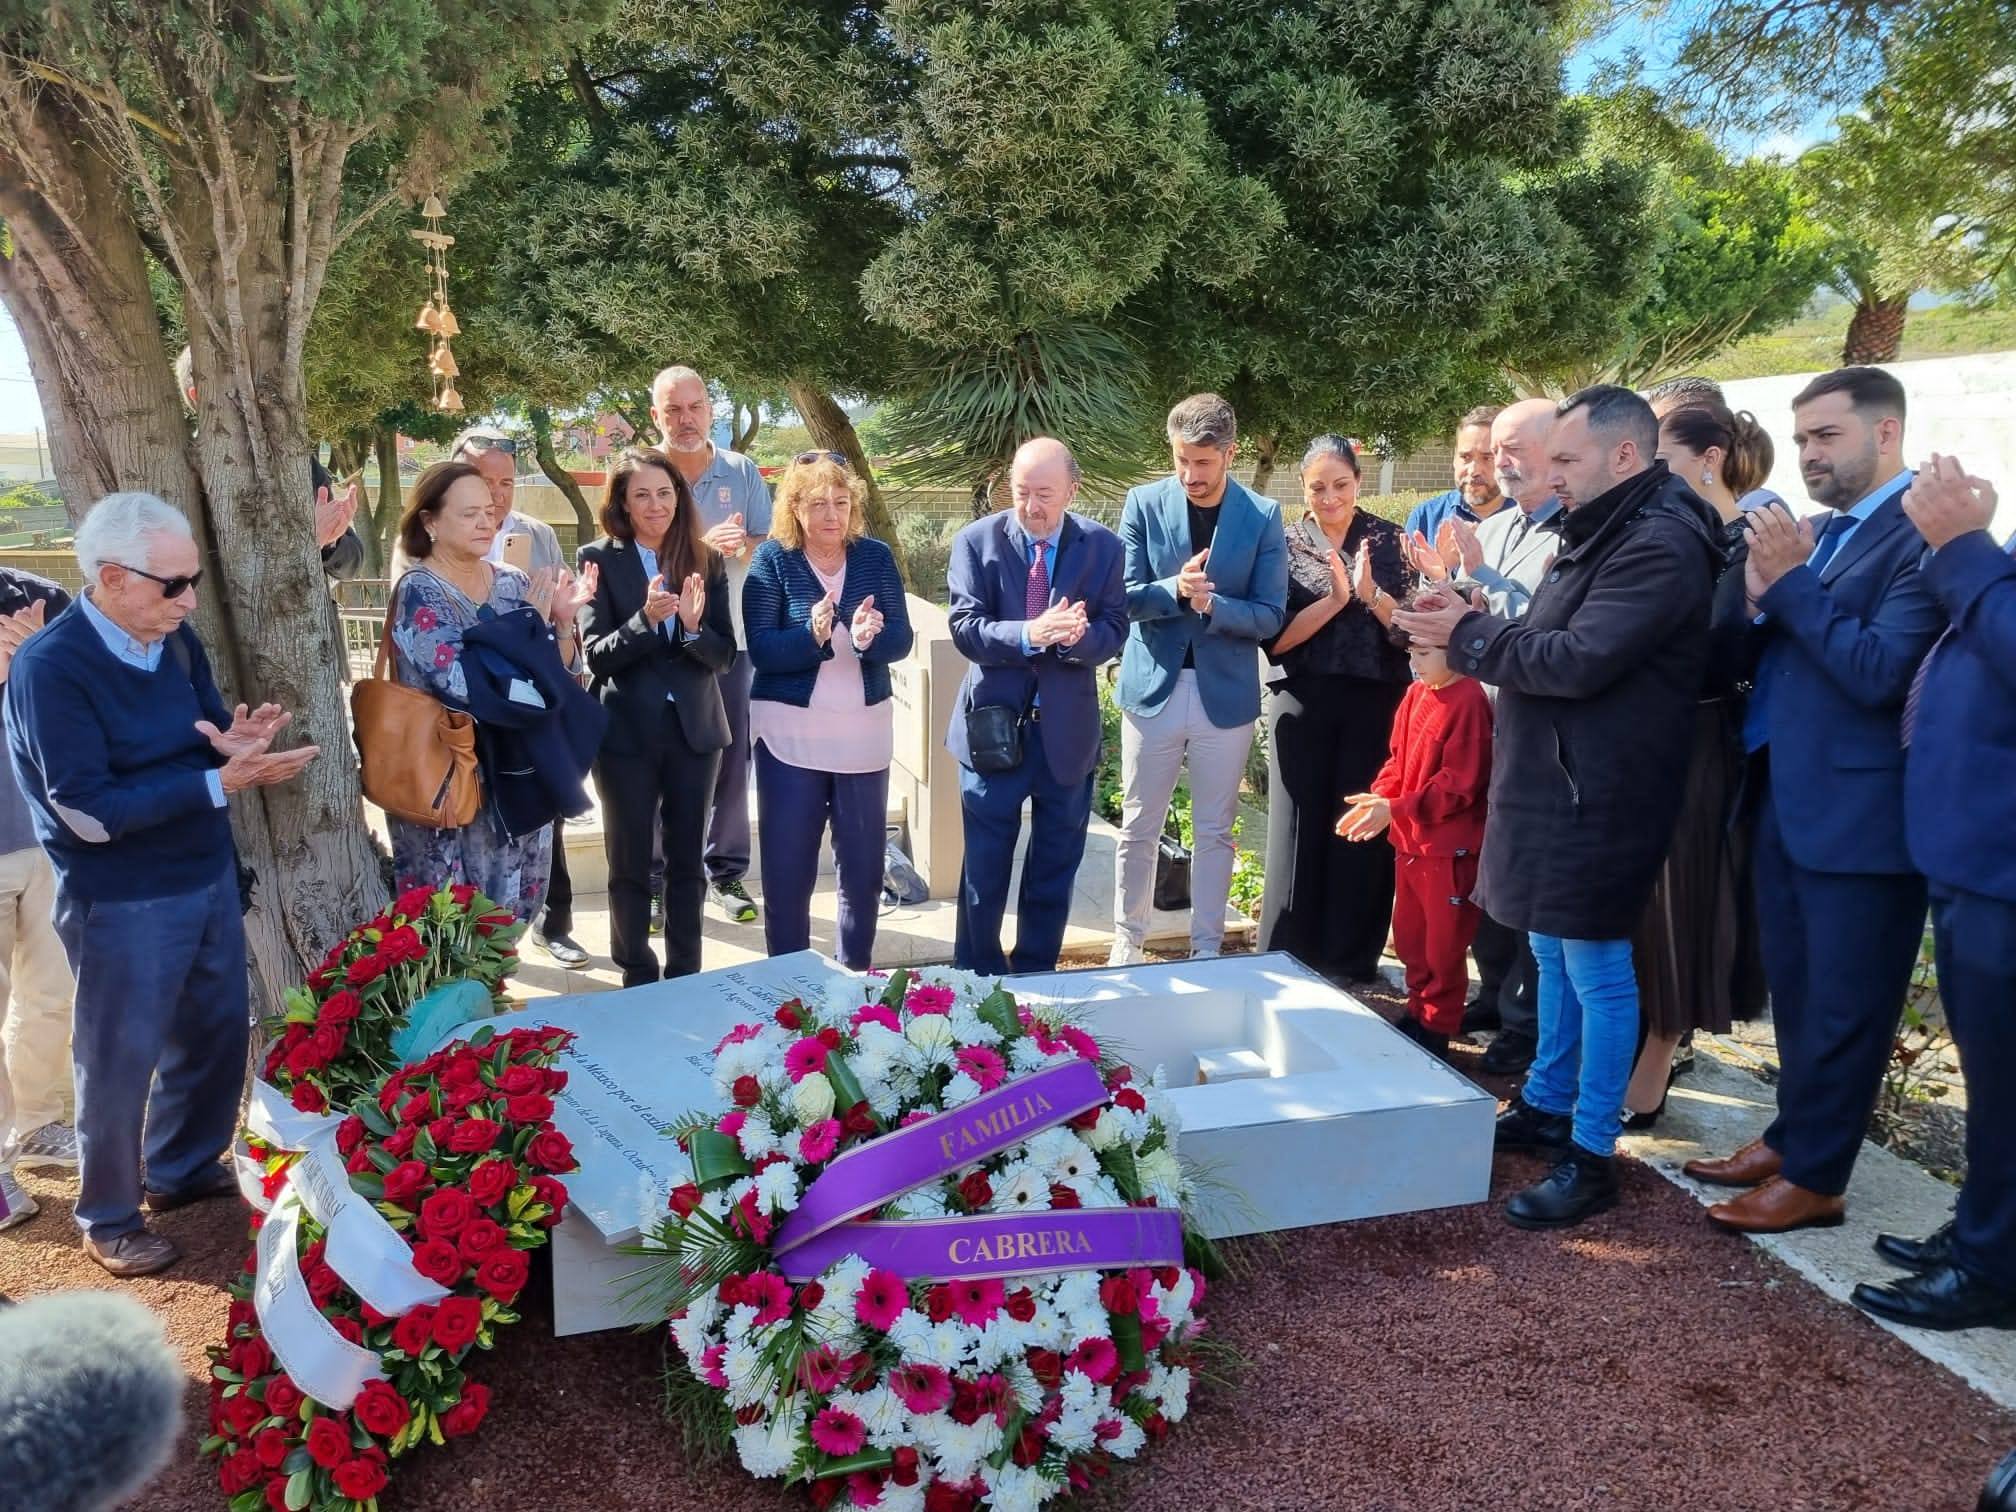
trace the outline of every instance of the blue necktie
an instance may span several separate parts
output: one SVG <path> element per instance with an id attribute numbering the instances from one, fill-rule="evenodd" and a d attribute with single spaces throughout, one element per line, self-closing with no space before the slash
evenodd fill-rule
<path id="1" fill-rule="evenodd" d="M 1808 563 L 1811 570 L 1817 574 L 1824 568 L 1838 549 L 1841 539 L 1858 522 L 1852 515 L 1838 511 L 1821 529 L 1815 549 Z"/>

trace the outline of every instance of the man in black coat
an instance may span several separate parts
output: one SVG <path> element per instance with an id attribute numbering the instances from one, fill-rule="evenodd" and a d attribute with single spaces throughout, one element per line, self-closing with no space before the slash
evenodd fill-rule
<path id="1" fill-rule="evenodd" d="M 1655 455 L 1659 431 L 1648 404 L 1628 390 L 1603 384 L 1563 401 L 1549 443 L 1550 486 L 1568 512 L 1558 552 L 1521 620 L 1507 620 L 1450 595 L 1393 619 L 1408 635 L 1449 647 L 1451 666 L 1499 687 L 1489 816 L 1478 897 L 1494 918 L 1528 933 L 1538 965 L 1539 1043 L 1529 1080 L 1498 1119 L 1497 1148 L 1562 1153 L 1548 1179 L 1510 1199 L 1507 1220 L 1526 1228 L 1566 1227 L 1615 1205 L 1614 1149 L 1624 1092 L 1636 1051 L 1639 1007 L 1629 942 L 1663 862 L 1685 788 L 1695 704 L 1702 686 L 1717 549 L 1714 515 Z"/>

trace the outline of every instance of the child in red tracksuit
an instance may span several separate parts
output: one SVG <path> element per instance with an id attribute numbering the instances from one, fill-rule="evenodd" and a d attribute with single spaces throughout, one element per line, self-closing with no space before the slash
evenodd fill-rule
<path id="1" fill-rule="evenodd" d="M 1492 709 L 1481 685 L 1450 668 L 1444 649 L 1413 642 L 1408 650 L 1416 675 L 1394 719 L 1389 757 L 1367 793 L 1349 795 L 1351 807 L 1339 821 L 1335 832 L 1350 840 L 1370 840 L 1389 828 L 1396 857 L 1396 889 L 1392 931 L 1408 989 L 1408 1016 L 1398 1027 L 1421 1045 L 1446 1058 L 1450 1038 L 1459 1031 L 1468 989 L 1466 957 L 1482 915 L 1470 898 L 1477 882 L 1479 853 L 1484 835 L 1491 759 Z"/>

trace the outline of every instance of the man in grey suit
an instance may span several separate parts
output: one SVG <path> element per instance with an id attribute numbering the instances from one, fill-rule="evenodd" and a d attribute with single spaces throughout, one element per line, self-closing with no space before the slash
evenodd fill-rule
<path id="1" fill-rule="evenodd" d="M 1115 935 L 1111 965 L 1142 961 L 1158 844 L 1180 768 L 1188 758 L 1192 811 L 1191 950 L 1196 957 L 1219 953 L 1234 857 L 1231 835 L 1240 785 L 1260 704 L 1258 646 L 1285 622 L 1288 567 L 1280 505 L 1245 489 L 1227 475 L 1236 447 L 1236 420 L 1230 403 L 1209 392 L 1184 399 L 1167 417 L 1174 476 L 1129 490 L 1120 527 L 1130 630 L 1122 658 L 1118 700 L 1122 713 L 1122 831 L 1116 858 Z"/>

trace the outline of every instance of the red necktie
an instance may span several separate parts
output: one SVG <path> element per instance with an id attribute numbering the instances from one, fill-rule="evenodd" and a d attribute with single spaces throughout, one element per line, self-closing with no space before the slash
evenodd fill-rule
<path id="1" fill-rule="evenodd" d="M 1028 576 L 1025 594 L 1025 619 L 1032 620 L 1040 617 L 1049 608 L 1050 577 L 1045 562 L 1045 555 L 1050 543 L 1044 539 L 1033 542 L 1033 559 Z"/>

